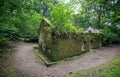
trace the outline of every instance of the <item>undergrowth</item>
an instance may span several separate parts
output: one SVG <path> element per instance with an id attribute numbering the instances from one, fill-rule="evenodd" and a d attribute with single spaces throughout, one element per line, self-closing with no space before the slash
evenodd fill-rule
<path id="1" fill-rule="evenodd" d="M 14 50 L 12 47 L 8 46 L 3 46 L 5 47 L 0 48 L 1 49 L 0 54 L 0 77 L 24 77 L 24 74 L 23 74 L 15 69 L 15 68 L 12 64 L 11 60 L 10 59 L 12 58 Z M 4 43 L 4 45 L 5 45 L 5 44 Z"/>
<path id="2" fill-rule="evenodd" d="M 98 67 L 93 68 L 88 70 L 83 71 L 79 71 L 79 72 L 71 75 L 70 77 L 120 77 L 120 57 L 117 57 L 117 58 L 106 64 L 102 65 Z"/>

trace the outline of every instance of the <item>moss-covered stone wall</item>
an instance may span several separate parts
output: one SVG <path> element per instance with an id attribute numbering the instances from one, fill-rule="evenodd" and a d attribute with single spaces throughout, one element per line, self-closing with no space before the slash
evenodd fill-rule
<path id="1" fill-rule="evenodd" d="M 81 53 L 90 51 L 91 48 L 96 48 L 101 47 L 101 43 L 99 35 L 95 33 L 86 33 L 76 34 L 72 32 L 70 33 L 63 32 L 58 30 L 54 28 L 55 29 L 50 29 L 51 25 L 52 24 L 48 23 L 44 18 L 41 22 L 40 28 L 39 31 L 39 46 L 40 52 L 41 52 L 51 61 L 55 61 L 69 57 L 77 55 L 80 55 Z"/>
<path id="2" fill-rule="evenodd" d="M 57 43 L 58 41 L 58 52 L 59 50 L 58 55 L 60 60 L 61 59 L 75 55 L 79 55 L 80 54 L 82 50 L 82 46 L 80 45 L 81 43 L 81 41 L 77 39 L 71 38 L 56 38 L 58 39 Z"/>

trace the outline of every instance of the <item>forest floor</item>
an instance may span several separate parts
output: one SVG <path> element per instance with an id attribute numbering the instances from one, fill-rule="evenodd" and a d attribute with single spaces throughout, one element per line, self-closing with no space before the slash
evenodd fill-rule
<path id="1" fill-rule="evenodd" d="M 90 69 L 90 68 L 98 66 L 106 63 L 110 61 L 118 56 L 120 56 L 120 45 L 110 45 L 106 47 L 101 47 L 100 49 L 96 49 L 96 52 L 92 53 L 88 55 L 82 56 L 82 57 L 71 60 L 64 62 L 59 63 L 51 66 L 50 67 L 46 67 L 42 61 L 40 59 L 35 53 L 33 49 L 33 47 L 37 46 L 37 44 L 32 43 L 16 42 L 15 45 L 15 49 L 16 49 L 11 60 L 11 61 L 17 70 L 18 70 L 25 73 L 27 75 L 24 77 L 66 77 L 68 75 L 78 71 L 83 70 Z"/>

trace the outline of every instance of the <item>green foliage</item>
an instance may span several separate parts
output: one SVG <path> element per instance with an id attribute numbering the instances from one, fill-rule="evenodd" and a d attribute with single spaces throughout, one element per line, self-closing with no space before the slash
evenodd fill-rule
<path id="1" fill-rule="evenodd" d="M 13 39 L 12 40 L 18 39 L 20 37 L 26 37 L 28 38 L 37 37 L 37 33 L 41 18 L 44 16 L 48 18 L 52 23 L 55 28 L 56 26 L 61 30 L 70 32 L 74 32 L 79 33 L 83 31 L 82 27 L 83 28 L 90 26 L 96 27 L 100 29 L 103 29 L 105 34 L 104 42 L 111 43 L 113 43 L 118 40 L 119 42 L 120 34 L 120 29 L 117 29 L 116 26 L 117 25 L 119 24 L 120 14 L 119 9 L 120 1 L 118 0 L 110 0 L 112 1 L 106 0 L 70 0 L 70 2 L 69 3 L 65 3 L 61 1 L 55 0 L 23 0 L 25 1 L 17 0 L 1 0 L 0 7 L 0 42 L 9 40 Z M 74 5 L 81 5 L 81 9 L 78 14 L 73 13 L 75 12 Z M 107 27 L 108 29 L 107 31 L 106 28 L 103 26 L 111 26 L 112 27 Z M 108 22 L 111 24 L 111 25 L 108 24 Z M 80 28 L 80 29 L 78 28 L 79 26 Z"/>
<path id="2" fill-rule="evenodd" d="M 105 36 L 103 40 L 103 44 L 106 43 L 104 44 L 109 44 L 116 43 L 116 41 L 119 41 L 118 37 L 119 39 L 118 35 L 113 33 L 109 31 L 108 30 L 105 34 Z"/>
<path id="3" fill-rule="evenodd" d="M 40 24 L 40 20 L 41 20 L 42 16 L 41 14 L 38 14 L 36 11 L 32 10 L 30 11 L 31 14 L 30 15 L 28 15 L 27 16 L 25 15 L 23 16 L 23 18 L 21 18 L 21 20 L 24 20 L 24 23 L 22 23 L 20 24 L 19 33 L 20 33 L 20 37 L 27 37 L 28 38 L 36 37 L 37 36 L 37 31 L 38 31 L 39 25 Z M 24 16 L 27 18 L 24 20 Z M 23 22 L 23 21 L 22 22 Z M 23 26 L 24 25 L 24 26 Z"/>
<path id="4" fill-rule="evenodd" d="M 39 13 L 33 8 L 37 7 L 34 5 L 36 5 L 34 1 L 32 0 L 31 1 L 25 0 L 26 1 L 15 0 L 9 1 L 11 0 L 5 0 L 7 1 L 2 0 L 0 4 L 1 8 L 0 6 L 0 12 L 1 10 L 0 15 L 1 13 L 0 19 L 1 23 L 0 21 L 0 38 L 1 36 L 0 41 L 3 42 L 1 41 L 13 40 L 18 39 L 20 37 L 27 37 L 32 38 L 30 37 L 35 37 L 37 36 L 37 32 L 41 18 L 42 18 L 42 15 L 40 11 Z"/>
<path id="5" fill-rule="evenodd" d="M 0 41 L 5 41 L 9 39 L 12 39 L 13 40 L 17 38 L 18 36 L 18 30 L 17 29 L 12 22 L 12 20 L 8 19 L 7 22 L 4 21 L 0 23 L 1 27 L 0 25 L 0 37 L 1 37 Z"/>
<path id="6" fill-rule="evenodd" d="M 78 34 L 83 32 L 84 29 L 82 28 L 78 28 L 75 26 L 74 26 L 70 23 L 66 23 L 63 29 L 63 31 L 70 32 L 74 32 Z"/>
<path id="7" fill-rule="evenodd" d="M 71 7 L 66 4 L 65 4 L 61 2 L 57 3 L 59 4 L 53 5 L 52 3 L 48 3 L 50 4 L 48 5 L 52 7 L 51 16 L 52 17 L 51 20 L 52 24 L 56 27 L 56 25 L 58 29 L 66 32 L 72 32 L 79 33 L 83 32 L 83 30 L 81 27 L 80 29 L 73 25 L 72 19 L 73 9 L 71 9 Z"/>
<path id="8" fill-rule="evenodd" d="M 118 43 L 120 43 L 120 29 L 119 29 L 115 26 L 119 24 L 119 17 L 120 15 L 119 8 L 118 8 L 120 4 L 120 1 L 118 0 L 110 0 L 112 1 L 108 0 L 79 0 L 79 3 L 80 1 L 82 7 L 81 7 L 82 9 L 78 14 L 74 15 L 74 25 L 78 26 L 79 27 L 85 27 L 83 28 L 90 26 L 97 27 L 95 28 L 103 29 L 104 34 L 105 33 L 104 35 L 103 44 Z"/>
<path id="9" fill-rule="evenodd" d="M 55 5 L 54 5 L 51 3 L 48 5 L 52 7 L 51 16 L 51 18 L 52 16 L 51 21 L 54 26 L 57 26 L 61 29 L 63 29 L 66 23 L 70 23 L 71 22 L 70 18 L 71 20 L 72 10 L 72 9 L 63 3 L 59 2 L 61 3 L 59 3 Z M 67 8 L 67 9 L 66 10 L 66 8 Z"/>
<path id="10" fill-rule="evenodd" d="M 106 45 L 106 44 L 110 44 L 114 43 L 115 44 L 120 42 L 120 38 L 117 32 L 116 34 L 113 30 L 112 32 L 113 28 L 112 27 L 112 31 L 110 28 L 107 27 L 101 31 L 104 33 L 103 44 Z"/>

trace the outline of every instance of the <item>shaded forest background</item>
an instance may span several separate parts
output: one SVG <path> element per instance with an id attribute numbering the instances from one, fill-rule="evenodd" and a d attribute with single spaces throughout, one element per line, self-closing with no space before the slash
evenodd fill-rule
<path id="1" fill-rule="evenodd" d="M 82 28 L 85 28 L 89 26 L 92 26 L 96 28 L 101 30 L 104 34 L 103 44 L 120 43 L 120 0 L 70 0 L 67 2 L 63 0 L 0 0 L 0 43 L 6 42 L 10 40 L 16 40 L 19 38 L 37 38 L 37 34 L 41 19 L 44 17 L 48 18 L 55 27 L 56 25 L 60 29 L 64 31 L 71 31 L 82 30 Z"/>

